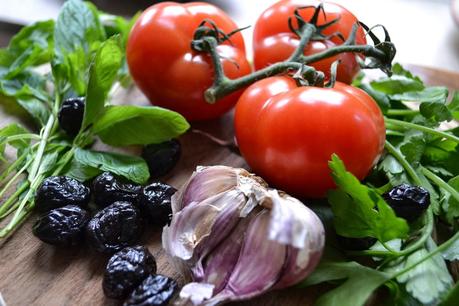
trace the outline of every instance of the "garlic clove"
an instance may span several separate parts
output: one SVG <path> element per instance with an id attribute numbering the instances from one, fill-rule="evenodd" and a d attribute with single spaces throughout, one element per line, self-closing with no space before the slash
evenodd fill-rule
<path id="1" fill-rule="evenodd" d="M 214 166 L 212 167 L 198 167 L 196 171 L 192 175 L 185 186 L 180 189 L 179 192 L 174 195 L 172 199 L 172 205 L 173 213 L 175 213 L 191 203 L 196 202 L 201 202 L 206 199 L 217 194 L 224 192 L 233 188 L 237 185 L 237 172 L 232 168 L 224 166 Z"/>

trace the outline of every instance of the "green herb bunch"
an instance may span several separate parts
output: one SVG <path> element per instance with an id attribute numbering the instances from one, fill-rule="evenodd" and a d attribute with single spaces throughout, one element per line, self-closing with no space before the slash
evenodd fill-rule
<path id="1" fill-rule="evenodd" d="M 21 224 L 34 208 L 34 196 L 43 179 L 51 175 L 68 175 L 84 182 L 104 171 L 110 171 L 138 183 L 145 183 L 149 178 L 148 166 L 142 158 L 123 154 L 95 151 L 88 149 L 98 138 L 104 143 L 114 146 L 140 145 L 165 141 L 183 133 L 190 127 L 185 119 L 177 113 L 157 107 L 146 107 L 130 105 L 111 106 L 108 100 L 114 87 L 129 82 L 129 78 L 124 49 L 129 31 L 135 18 L 131 21 L 98 11 L 92 4 L 77 0 L 69 0 L 64 5 L 56 21 L 50 20 L 33 24 L 24 28 L 12 38 L 8 47 L 0 50 L 0 102 L 3 109 L 10 113 L 27 115 L 33 122 L 30 130 L 15 122 L 0 128 L 0 154 L 2 171 L 0 175 L 0 197 L 2 201 L 0 208 L 0 238 L 7 236 Z M 57 118 L 62 101 L 71 97 L 85 97 L 86 103 L 81 130 L 75 138 L 71 139 L 60 130 Z M 15 148 L 15 160 L 8 157 L 9 147 Z"/>
<path id="2" fill-rule="evenodd" d="M 459 129 L 453 120 L 459 120 L 459 93 L 450 93 L 446 87 L 427 87 L 423 81 L 396 63 L 391 76 L 369 82 L 360 77 L 354 85 L 363 89 L 377 101 L 385 116 L 387 138 L 384 154 L 365 182 L 360 182 L 347 170 L 338 156 L 333 156 L 330 166 L 337 189 L 329 192 L 327 206 L 317 206 L 318 211 L 328 223 L 331 230 L 328 236 L 328 248 L 320 266 L 301 286 L 307 286 L 326 282 L 340 285 L 318 298 L 317 305 L 357 306 L 365 304 L 376 289 L 386 287 L 390 294 L 381 294 L 388 299 L 387 305 L 459 305 L 459 288 L 449 270 L 459 258 L 459 233 L 457 233 L 459 212 Z M 397 217 L 391 207 L 384 201 L 381 194 L 402 183 L 407 183 L 423 187 L 429 191 L 432 204 L 419 220 L 409 223 L 404 219 Z M 335 233 L 350 238 L 374 237 L 379 241 L 368 250 L 360 251 L 343 251 L 336 240 Z"/>

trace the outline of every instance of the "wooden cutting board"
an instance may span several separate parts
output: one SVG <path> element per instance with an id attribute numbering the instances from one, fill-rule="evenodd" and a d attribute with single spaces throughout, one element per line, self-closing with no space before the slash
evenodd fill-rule
<path id="1" fill-rule="evenodd" d="M 8 306 L 16 306 L 35 305 L 39 306 L 102 305 L 121 305 L 116 301 L 105 299 L 101 286 L 103 272 L 109 256 L 102 255 L 85 246 L 65 249 L 58 249 L 43 243 L 32 235 L 31 229 L 35 216 L 33 215 L 14 235 L 0 243 L 0 291 Z M 181 138 L 183 154 L 177 166 L 164 180 L 164 181 L 178 188 L 186 181 L 197 165 L 215 165 L 219 164 L 237 167 L 248 167 L 243 159 L 238 155 L 227 148 L 220 146 L 194 130 L 204 131 L 224 140 L 231 140 L 233 136 L 232 113 L 218 120 L 193 124 L 191 131 Z M 319 287 L 304 289 L 293 288 L 269 293 L 261 297 L 242 303 L 234 303 L 233 305 L 287 306 L 312 305 L 315 298 L 325 290 Z M 161 247 L 161 229 L 150 228 L 144 234 L 140 244 L 146 245 L 155 257 L 158 265 L 158 272 L 175 278 L 179 277 L 167 260 L 164 252 Z M 459 74 L 452 72 L 411 65 L 406 67 L 419 75 L 429 84 L 447 86 L 452 89 L 459 89 Z M 130 104 L 148 104 L 145 98 L 135 89 L 121 92 L 116 95 L 116 102 Z M 10 114 L 5 114 L 0 106 L 0 127 L 13 120 Z M 136 151 L 134 147 L 129 151 Z"/>

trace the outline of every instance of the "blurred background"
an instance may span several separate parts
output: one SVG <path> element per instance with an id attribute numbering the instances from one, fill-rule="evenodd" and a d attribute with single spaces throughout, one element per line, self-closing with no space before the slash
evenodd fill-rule
<path id="1" fill-rule="evenodd" d="M 362 21 L 368 25 L 382 24 L 386 26 L 398 50 L 396 61 L 403 63 L 429 66 L 448 70 L 459 71 L 459 27 L 455 20 L 455 11 L 459 13 L 459 0 L 332 0 L 348 8 Z M 9 38 L 23 25 L 39 20 L 47 19 L 56 17 L 64 0 L 0 0 L 0 46 L 7 45 Z M 235 19 L 239 26 L 253 25 L 258 15 L 265 9 L 278 0 L 216 0 L 210 1 L 225 9 Z M 93 2 L 101 9 L 112 13 L 129 16 L 159 1 L 145 0 L 94 0 Z M 251 46 L 251 29 L 245 31 L 248 50 Z"/>

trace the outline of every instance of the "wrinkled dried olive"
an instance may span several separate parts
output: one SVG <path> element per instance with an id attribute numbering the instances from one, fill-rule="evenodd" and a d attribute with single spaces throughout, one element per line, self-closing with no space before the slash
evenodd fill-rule
<path id="1" fill-rule="evenodd" d="M 114 254 L 110 259 L 106 267 L 102 284 L 104 293 L 108 297 L 118 299 L 124 298 L 147 277 L 150 273 L 156 273 L 156 263 L 152 254 L 144 246 L 137 246 L 133 247 L 127 247 Z"/>
<path id="2" fill-rule="evenodd" d="M 162 275 L 150 275 L 134 290 L 130 296 L 125 302 L 122 306 L 160 306 L 167 305 L 170 300 L 174 295 L 177 288 L 177 284 L 175 280 Z"/>
<path id="3" fill-rule="evenodd" d="M 409 184 L 403 184 L 393 188 L 388 192 L 383 195 L 383 196 L 386 201 L 393 209 L 397 216 L 401 217 L 405 219 L 410 222 L 415 220 L 420 217 L 425 210 L 429 207 L 430 203 L 430 196 L 429 192 L 425 189 L 421 187 L 408 185 Z"/>
<path id="4" fill-rule="evenodd" d="M 181 147 L 180 142 L 176 139 L 172 139 L 158 144 L 152 144 L 145 146 L 142 153 L 142 157 L 146 160 L 149 168 L 151 177 L 156 178 L 163 176 L 173 169 L 173 168 L 177 163 L 180 158 L 181 154 Z"/>
<path id="5" fill-rule="evenodd" d="M 73 246 L 79 244 L 83 237 L 85 227 L 90 218 L 89 213 L 80 207 L 75 205 L 69 205 L 54 209 L 39 217 L 33 227 L 33 234 L 41 240 L 49 244 L 59 246 Z"/>
<path id="6" fill-rule="evenodd" d="M 125 247 L 133 244 L 139 239 L 143 229 L 143 222 L 138 209 L 130 203 L 119 201 L 121 202 L 116 202 L 99 211 L 89 222 L 86 228 L 86 233 L 90 244 L 98 251 L 106 253 L 113 253 Z"/>
<path id="7" fill-rule="evenodd" d="M 84 114 L 85 102 L 85 97 L 77 97 L 75 98 L 70 98 L 63 101 L 61 108 L 58 115 L 58 119 L 60 127 L 65 131 L 68 135 L 73 137 L 77 135 L 81 127 L 83 119 Z"/>
<path id="8" fill-rule="evenodd" d="M 164 225 L 170 221 L 172 213 L 171 204 L 171 197 L 176 191 L 176 189 L 169 185 L 160 182 L 156 182 L 144 187 L 139 195 L 138 200 L 138 204 L 140 208 L 149 218 L 153 224 L 158 225 Z"/>
<path id="9" fill-rule="evenodd" d="M 131 203 L 135 203 L 136 199 L 142 188 L 142 187 L 131 182 L 127 182 L 109 172 L 105 172 L 97 176 L 93 181 L 92 186 L 92 190 L 94 197 L 94 201 L 97 205 L 101 207 L 105 207 L 117 201 L 126 201 Z"/>
<path id="10" fill-rule="evenodd" d="M 356 238 L 351 238 L 338 235 L 336 235 L 337 241 L 343 249 L 357 251 L 363 250 L 367 250 L 374 245 L 377 241 L 377 239 L 372 237 Z"/>
<path id="11" fill-rule="evenodd" d="M 76 180 L 72 178 L 64 176 L 52 176 L 45 179 L 39 187 L 36 194 L 35 203 L 38 210 L 42 212 L 67 205 L 76 205 L 84 207 L 89 203 L 90 197 L 90 189 Z"/>

